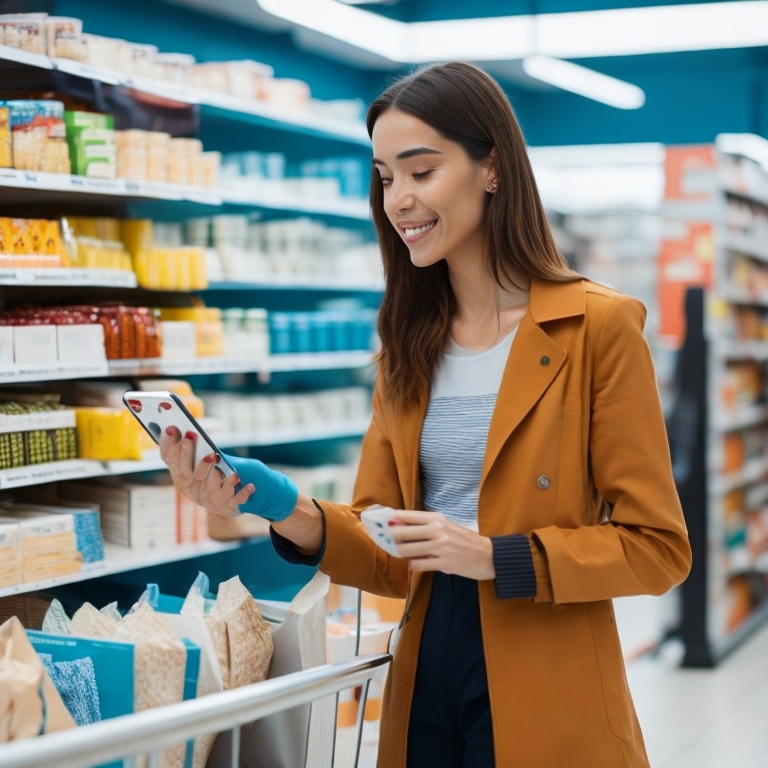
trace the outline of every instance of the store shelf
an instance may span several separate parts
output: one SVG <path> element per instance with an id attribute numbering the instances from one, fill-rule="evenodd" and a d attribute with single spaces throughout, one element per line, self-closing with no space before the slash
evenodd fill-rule
<path id="1" fill-rule="evenodd" d="M 105 559 L 94 563 L 84 564 L 81 570 L 77 573 L 4 587 L 0 587 L 0 597 L 21 594 L 41 590 L 47 590 L 68 584 L 80 582 L 100 577 L 199 557 L 235 549 L 248 544 L 249 540 L 241 542 L 222 542 L 208 541 L 195 544 L 180 545 L 170 549 L 159 550 L 133 549 L 112 544 L 105 543 Z"/>
<path id="2" fill-rule="evenodd" d="M 155 182 L 133 181 L 121 179 L 97 179 L 74 175 L 0 168 L 0 200 L 11 204 L 59 201 L 102 202 L 148 201 L 221 210 L 222 206 L 241 207 L 337 218 L 359 222 L 370 220 L 369 202 L 362 198 L 305 199 L 298 197 Z"/>
<path id="3" fill-rule="evenodd" d="M 737 186 L 727 180 L 721 188 L 724 194 L 755 202 L 768 206 L 768 191 L 765 186 L 755 187 L 749 187 L 746 185 Z"/>
<path id="4" fill-rule="evenodd" d="M 286 274 L 284 275 L 267 275 L 252 281 L 237 281 L 215 282 L 209 283 L 206 290 L 215 291 L 272 290 L 280 290 L 284 289 L 293 290 L 349 290 L 357 292 L 381 292 L 385 289 L 383 282 L 355 276 L 319 274 L 315 275 L 303 274 Z"/>
<path id="5" fill-rule="evenodd" d="M 757 459 L 750 459 L 740 471 L 726 474 L 714 479 L 712 490 L 716 495 L 720 495 L 752 485 L 764 480 L 768 479 L 768 459 L 762 458 Z"/>
<path id="6" fill-rule="evenodd" d="M 19 366 L 0 368 L 0 383 L 9 384 L 37 381 L 70 380 L 92 377 L 124 377 L 166 375 L 176 376 L 202 374 L 233 373 L 246 373 L 251 372 L 263 374 L 295 371 L 360 369 L 372 365 L 373 352 L 368 351 L 337 352 L 277 355 L 260 359 L 208 357 L 179 361 L 165 361 L 155 358 L 143 360 L 115 360 L 73 365 Z"/>
<path id="7" fill-rule="evenodd" d="M 52 482 L 129 474 L 161 470 L 167 468 L 156 450 L 145 451 L 144 460 L 101 461 L 90 459 L 74 459 L 13 468 L 0 471 L 0 490 L 5 490 Z M 210 434 L 219 448 L 252 447 L 269 446 L 363 436 L 369 425 L 369 418 L 331 424 L 317 424 L 234 433 Z"/>
<path id="8" fill-rule="evenodd" d="M 722 245 L 725 250 L 731 251 L 751 257 L 764 262 L 768 262 L 768 243 L 752 236 L 729 233 L 724 236 Z"/>
<path id="9" fill-rule="evenodd" d="M 155 182 L 138 182 L 121 179 L 99 179 L 67 174 L 20 170 L 9 168 L 0 168 L 0 196 L 3 196 L 3 190 L 13 190 L 13 202 L 20 202 L 22 197 L 24 201 L 61 196 L 90 197 L 120 199 L 146 199 L 158 201 L 184 201 L 213 206 L 221 206 L 223 197 L 220 190 L 184 185 Z"/>
<path id="10" fill-rule="evenodd" d="M 713 421 L 713 428 L 722 432 L 735 431 L 759 425 L 768 421 L 768 404 L 758 404 L 750 406 L 743 406 L 733 412 L 720 411 L 714 414 Z"/>
<path id="11" fill-rule="evenodd" d="M 115 269 L 97 269 L 75 268 L 9 268 L 0 267 L 0 285 L 36 286 L 47 287 L 83 287 L 137 288 L 137 281 L 135 272 Z"/>
<path id="12" fill-rule="evenodd" d="M 0 45 L 0 59 L 38 68 L 58 71 L 81 78 L 113 85 L 119 85 L 184 104 L 197 105 L 215 115 L 285 131 L 290 131 L 339 140 L 366 146 L 370 142 L 363 122 L 341 120 L 309 111 L 301 112 L 278 109 L 254 100 L 248 100 L 191 87 L 171 82 L 138 77 L 111 70 L 102 69 L 71 60 L 30 53 Z"/>
<path id="13" fill-rule="evenodd" d="M 715 354 L 721 359 L 726 360 L 745 360 L 764 361 L 768 360 L 768 342 L 760 340 L 750 341 L 733 341 L 725 339 L 717 339 L 714 345 Z"/>
<path id="14" fill-rule="evenodd" d="M 22 365 L 10 367 L 0 367 L 0 384 L 11 384 L 38 381 L 71 380 L 93 377 L 102 377 L 112 375 L 106 360 L 100 362 L 76 364 L 71 365 L 59 364 L 40 366 L 26 366 Z"/>
<path id="15" fill-rule="evenodd" d="M 329 216 L 361 221 L 370 221 L 370 209 L 368 200 L 364 198 L 341 197 L 324 200 L 318 197 L 307 199 L 264 193 L 226 189 L 219 190 L 222 203 L 229 206 L 238 206 L 295 213 L 305 215 Z"/>
<path id="16" fill-rule="evenodd" d="M 143 361 L 137 370 L 130 367 L 140 361 L 111 361 L 110 372 L 114 375 L 181 375 L 254 372 L 266 374 L 280 372 L 315 370 L 338 370 L 364 368 L 372 364 L 373 353 L 369 351 L 344 351 L 338 352 L 275 355 L 262 359 L 218 358 L 198 358 L 187 361 Z"/>

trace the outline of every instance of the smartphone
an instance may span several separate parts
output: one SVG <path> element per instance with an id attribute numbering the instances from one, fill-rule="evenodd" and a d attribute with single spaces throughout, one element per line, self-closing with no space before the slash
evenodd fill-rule
<path id="1" fill-rule="evenodd" d="M 176 427 L 182 435 L 192 432 L 196 434 L 194 460 L 195 467 L 208 454 L 215 453 L 221 456 L 221 452 L 188 410 L 181 399 L 174 393 L 166 391 L 126 391 L 123 396 L 124 403 L 155 442 L 159 444 L 161 435 L 169 425 Z M 215 466 L 226 476 L 235 474 L 234 468 L 222 457 Z"/>

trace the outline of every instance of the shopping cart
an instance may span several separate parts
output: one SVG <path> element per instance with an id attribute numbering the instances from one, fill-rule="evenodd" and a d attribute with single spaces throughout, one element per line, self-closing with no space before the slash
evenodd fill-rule
<path id="1" fill-rule="evenodd" d="M 126 768 L 134 764 L 137 758 L 146 757 L 148 768 L 158 768 L 160 752 L 166 747 L 185 742 L 201 734 L 230 731 L 232 741 L 231 768 L 238 768 L 240 761 L 240 727 L 248 723 L 332 695 L 360 685 L 361 691 L 357 713 L 357 741 L 355 765 L 359 759 L 365 705 L 371 678 L 391 661 L 391 654 L 386 653 L 359 656 L 288 674 L 243 687 L 103 721 L 73 729 L 0 745 L 0 767 L 5 768 L 89 768 L 122 759 Z"/>

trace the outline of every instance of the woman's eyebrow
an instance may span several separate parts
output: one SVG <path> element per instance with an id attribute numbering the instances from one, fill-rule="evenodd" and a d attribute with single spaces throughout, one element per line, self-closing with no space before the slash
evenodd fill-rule
<path id="1" fill-rule="evenodd" d="M 426 147 L 416 147 L 400 152 L 396 157 L 397 160 L 407 159 L 414 156 L 429 154 L 429 155 L 442 154 L 439 150 Z M 373 165 L 387 165 L 383 161 L 374 157 L 372 160 Z"/>

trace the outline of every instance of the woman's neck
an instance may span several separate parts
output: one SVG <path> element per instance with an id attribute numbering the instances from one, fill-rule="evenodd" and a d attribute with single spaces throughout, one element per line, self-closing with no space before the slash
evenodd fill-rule
<path id="1" fill-rule="evenodd" d="M 451 326 L 451 334 L 455 342 L 466 349 L 481 350 L 493 347 L 519 325 L 527 309 L 529 296 L 529 280 L 521 278 L 515 282 L 521 287 L 510 285 L 502 287 L 496 283 L 493 277 L 478 270 L 463 270 L 460 274 L 451 273 L 451 284 L 457 304 L 457 312 Z"/>

